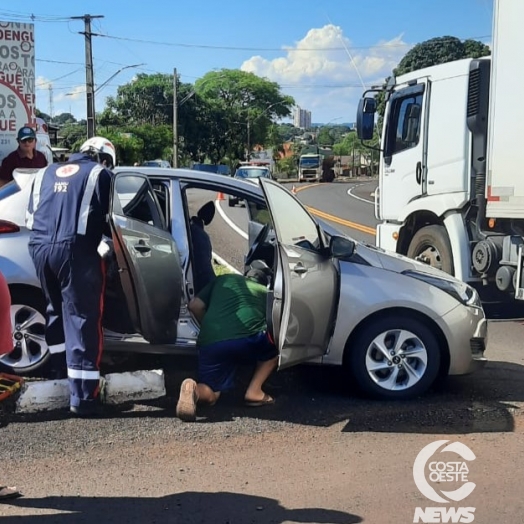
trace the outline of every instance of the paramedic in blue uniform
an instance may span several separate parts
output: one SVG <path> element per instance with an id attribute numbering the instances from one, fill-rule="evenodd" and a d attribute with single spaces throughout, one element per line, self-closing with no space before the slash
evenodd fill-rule
<path id="1" fill-rule="evenodd" d="M 102 321 L 105 272 L 102 255 L 103 235 L 111 237 L 108 220 L 112 170 L 116 161 L 115 149 L 112 143 L 103 137 L 93 137 L 81 145 L 80 153 L 72 154 L 66 163 L 55 163 L 37 172 L 33 184 L 27 215 L 27 227 L 32 230 L 29 244 L 29 248 L 47 303 L 47 315 L 46 338 L 52 359 L 62 358 L 65 350 L 70 390 L 70 411 L 79 416 L 88 416 L 96 413 L 100 376 L 99 367 L 103 343 Z"/>

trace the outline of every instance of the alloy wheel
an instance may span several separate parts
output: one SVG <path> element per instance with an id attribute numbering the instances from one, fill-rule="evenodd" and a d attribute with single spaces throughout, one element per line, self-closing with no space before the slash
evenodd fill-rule
<path id="1" fill-rule="evenodd" d="M 36 309 L 28 305 L 16 304 L 11 305 L 11 320 L 13 332 L 13 342 L 14 350 L 8 354 L 0 357 L 0 361 L 3 365 L 8 366 L 14 370 L 23 370 L 34 367 L 46 356 L 49 350 L 44 336 L 45 332 L 45 317 Z"/>
<path id="2" fill-rule="evenodd" d="M 428 355 L 426 347 L 420 338 L 408 330 L 399 329 L 385 331 L 374 338 L 367 349 L 365 359 L 366 369 L 371 379 L 381 388 L 392 391 L 407 390 L 419 382 L 426 372 L 428 365 Z"/>

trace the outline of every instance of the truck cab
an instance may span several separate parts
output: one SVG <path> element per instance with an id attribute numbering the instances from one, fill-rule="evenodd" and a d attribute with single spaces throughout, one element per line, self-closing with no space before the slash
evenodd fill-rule
<path id="1" fill-rule="evenodd" d="M 524 133 L 524 107 L 515 95 L 524 63 L 524 56 L 521 52 L 524 36 L 514 21 L 524 18 L 524 3 L 520 0 L 497 0 L 494 12 L 494 41 L 492 57 L 459 60 L 412 72 L 393 79 L 387 86 L 380 152 L 379 183 L 375 196 L 375 213 L 378 220 L 376 242 L 379 247 L 423 261 L 478 287 L 485 300 L 510 300 L 524 297 L 524 287 L 521 282 L 524 235 L 524 183 L 520 174 L 519 142 Z M 364 141 L 372 138 L 377 107 L 374 90 L 369 90 L 361 99 L 357 114 L 357 134 Z"/>

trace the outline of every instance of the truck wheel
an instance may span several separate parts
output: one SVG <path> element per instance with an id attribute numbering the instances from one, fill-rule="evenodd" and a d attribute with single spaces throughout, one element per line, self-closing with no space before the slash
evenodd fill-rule
<path id="1" fill-rule="evenodd" d="M 431 329 L 422 321 L 407 315 L 396 315 L 381 318 L 364 326 L 350 346 L 345 349 L 344 368 L 352 376 L 353 380 L 362 392 L 372 397 L 384 400 L 406 400 L 423 394 L 432 386 L 438 376 L 440 368 L 441 356 L 438 341 Z"/>
<path id="2" fill-rule="evenodd" d="M 410 243 L 407 253 L 408 257 L 428 264 L 449 274 L 454 275 L 453 255 L 449 238 L 446 230 L 443 226 L 437 225 L 430 225 L 422 228 L 414 235 Z"/>

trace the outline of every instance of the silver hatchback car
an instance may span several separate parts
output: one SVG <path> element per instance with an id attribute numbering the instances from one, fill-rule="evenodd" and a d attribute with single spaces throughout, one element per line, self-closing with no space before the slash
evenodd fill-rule
<path id="1" fill-rule="evenodd" d="M 470 373 L 485 363 L 487 324 L 478 295 L 470 286 L 440 271 L 402 256 L 357 242 L 313 218 L 299 201 L 285 187 L 263 177 L 258 185 L 228 177 L 190 170 L 138 167 L 119 167 L 114 177 L 111 216 L 116 259 L 108 280 L 106 308 L 106 348 L 169 353 L 195 352 L 198 324 L 188 311 L 187 303 L 194 294 L 192 268 L 194 263 L 189 230 L 188 192 L 196 189 L 226 194 L 245 201 L 249 224 L 249 250 L 245 258 L 245 268 L 262 264 L 270 275 L 268 306 L 268 326 L 279 349 L 280 369 L 303 362 L 342 366 L 344 382 L 357 384 L 366 393 L 382 399 L 404 399 L 424 393 L 440 375 Z M 0 271 L 6 276 L 12 295 L 13 339 L 17 350 L 1 360 L 5 366 L 22 373 L 43 370 L 48 353 L 43 336 L 45 310 L 41 292 L 27 249 L 28 233 L 23 225 L 32 173 L 15 172 L 15 181 L 0 189 Z"/>

